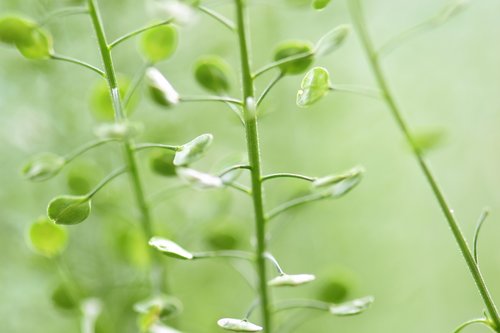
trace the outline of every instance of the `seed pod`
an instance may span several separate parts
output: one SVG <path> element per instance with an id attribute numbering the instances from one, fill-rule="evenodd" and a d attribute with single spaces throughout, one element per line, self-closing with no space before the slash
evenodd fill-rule
<path id="1" fill-rule="evenodd" d="M 191 141 L 185 144 L 176 152 L 175 157 L 173 162 L 175 166 L 185 166 L 190 164 L 201 158 L 205 153 L 210 146 L 213 141 L 213 135 L 209 134 L 202 134 Z"/>
<path id="2" fill-rule="evenodd" d="M 332 0 L 313 0 L 312 5 L 313 8 L 317 10 L 321 10 L 325 8 L 326 8 L 331 1 Z"/>
<path id="3" fill-rule="evenodd" d="M 177 30 L 171 25 L 161 25 L 144 33 L 141 39 L 141 51 L 147 60 L 152 63 L 156 63 L 160 61 L 168 59 L 176 50 L 178 42 L 178 37 Z"/>
<path id="4" fill-rule="evenodd" d="M 90 214 L 91 208 L 91 204 L 90 200 L 86 197 L 82 196 L 61 196 L 54 199 L 49 203 L 47 211 L 48 213 L 48 217 L 54 222 L 58 224 L 69 225 L 77 224 L 83 222 Z"/>
<path id="5" fill-rule="evenodd" d="M 153 154 L 150 159 L 150 166 L 153 171 L 154 172 L 159 175 L 170 177 L 176 175 L 176 167 L 174 164 L 175 152 L 171 151 L 158 151 Z"/>
<path id="6" fill-rule="evenodd" d="M 26 178 L 32 181 L 42 181 L 47 180 L 57 175 L 65 165 L 65 159 L 58 155 L 51 153 L 43 153 L 36 156 L 22 168 L 22 175 Z"/>
<path id="7" fill-rule="evenodd" d="M 249 322 L 245 320 L 229 318 L 224 318 L 217 321 L 217 325 L 226 330 L 234 331 L 239 332 L 258 332 L 263 330 L 263 328 L 255 324 Z"/>
<path id="8" fill-rule="evenodd" d="M 168 256 L 180 259 L 190 260 L 193 259 L 193 254 L 184 249 L 176 243 L 170 240 L 164 238 L 158 237 L 154 237 L 149 240 L 149 245 L 155 248 L 164 254 Z"/>
<path id="9" fill-rule="evenodd" d="M 359 314 L 368 309 L 373 302 L 374 302 L 374 298 L 370 296 L 362 298 L 353 300 L 349 302 L 344 303 L 330 306 L 329 311 L 332 314 L 338 316 L 347 316 Z"/>
<path id="10" fill-rule="evenodd" d="M 50 258 L 62 253 L 66 247 L 68 238 L 66 230 L 50 221 L 48 218 L 41 218 L 32 224 L 29 230 L 29 238 L 32 248 L 38 253 Z"/>
<path id="11" fill-rule="evenodd" d="M 205 173 L 193 169 L 185 168 L 178 168 L 177 171 L 177 175 L 182 179 L 198 187 L 203 189 L 216 188 L 220 188 L 224 186 L 224 183 L 221 178 Z"/>
<path id="12" fill-rule="evenodd" d="M 70 291 L 70 287 L 64 283 L 59 284 L 52 292 L 51 299 L 55 307 L 62 310 L 74 310 L 78 308 L 78 301 L 72 296 Z"/>
<path id="13" fill-rule="evenodd" d="M 154 101 L 160 105 L 167 107 L 171 107 L 178 104 L 180 100 L 180 96 L 177 92 L 169 82 L 157 69 L 153 68 L 149 68 L 146 73 L 148 87 L 150 92 L 150 94 Z"/>
<path id="14" fill-rule="evenodd" d="M 349 34 L 351 28 L 347 25 L 341 25 L 329 32 L 321 38 L 318 42 L 315 47 L 315 53 L 318 57 L 327 55 L 331 53 L 341 46 Z"/>
<path id="15" fill-rule="evenodd" d="M 41 28 L 34 22 L 18 17 L 11 16 L 0 19 L 0 41 L 7 44 L 15 45 L 21 54 L 27 58 L 37 60 L 50 58 L 53 53 L 52 38 L 46 31 Z"/>
<path id="16" fill-rule="evenodd" d="M 269 281 L 267 285 L 275 287 L 288 286 L 293 286 L 291 287 L 302 285 L 311 282 L 315 280 L 315 276 L 311 274 L 297 274 L 293 275 L 283 274 L 281 275 L 276 277 Z"/>
<path id="17" fill-rule="evenodd" d="M 313 62 L 313 56 L 312 54 L 313 50 L 311 45 L 309 42 L 297 41 L 291 41 L 280 44 L 275 51 L 274 56 L 274 60 L 277 61 L 290 57 L 295 56 L 302 54 L 310 53 L 310 55 L 306 57 L 285 63 L 280 65 L 279 67 L 282 73 L 286 75 L 291 75 L 300 74 L 306 71 Z"/>
<path id="18" fill-rule="evenodd" d="M 327 70 L 321 67 L 315 67 L 308 72 L 303 79 L 301 83 L 301 87 L 297 94 L 296 104 L 300 107 L 307 107 L 313 104 L 319 100 L 325 95 L 327 94 L 330 89 L 331 83 L 330 84 L 329 74 Z"/>
<path id="19" fill-rule="evenodd" d="M 228 92 L 230 88 L 230 81 L 229 79 L 231 71 L 229 66 L 222 58 L 215 56 L 206 56 L 197 60 L 194 66 L 194 72 L 196 80 L 202 87 L 217 94 L 223 94 Z"/>

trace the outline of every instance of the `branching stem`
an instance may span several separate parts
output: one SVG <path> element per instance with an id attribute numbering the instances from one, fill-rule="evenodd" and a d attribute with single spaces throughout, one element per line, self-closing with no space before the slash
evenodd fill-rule
<path id="1" fill-rule="evenodd" d="M 138 29 L 124 35 L 112 42 L 108 45 L 109 50 L 113 49 L 113 48 L 127 40 L 140 34 L 158 27 L 165 25 L 167 25 L 173 22 L 173 19 L 168 19 L 161 22 L 141 28 Z"/>
<path id="2" fill-rule="evenodd" d="M 49 57 L 53 60 L 61 61 L 71 63 L 92 71 L 100 75 L 101 77 L 106 78 L 106 76 L 105 72 L 98 68 L 92 65 L 80 60 L 73 58 L 61 55 L 55 54 L 53 54 Z"/>

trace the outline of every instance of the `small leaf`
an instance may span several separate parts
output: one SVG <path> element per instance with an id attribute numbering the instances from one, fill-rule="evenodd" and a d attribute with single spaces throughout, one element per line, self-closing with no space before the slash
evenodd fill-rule
<path id="1" fill-rule="evenodd" d="M 223 94 L 228 92 L 230 88 L 229 76 L 231 71 L 229 66 L 222 58 L 215 56 L 206 56 L 197 60 L 194 66 L 194 72 L 197 82 L 203 87 L 208 90 L 218 94 Z"/>
<path id="2" fill-rule="evenodd" d="M 186 181 L 203 189 L 215 188 L 219 188 L 224 187 L 224 183 L 221 178 L 205 173 L 195 170 L 187 168 L 179 168 L 177 171 L 178 176 Z"/>
<path id="3" fill-rule="evenodd" d="M 78 301 L 74 299 L 74 298 L 71 294 L 70 287 L 63 283 L 62 283 L 52 292 L 51 299 L 55 307 L 56 307 L 62 310 L 74 310 L 79 306 Z"/>
<path id="4" fill-rule="evenodd" d="M 29 236 L 31 244 L 34 250 L 40 254 L 50 258 L 62 253 L 66 247 L 68 238 L 66 230 L 50 221 L 48 218 L 41 218 L 31 225 L 29 232 Z"/>
<path id="5" fill-rule="evenodd" d="M 176 152 L 174 160 L 174 165 L 179 166 L 185 166 L 190 164 L 201 158 L 210 146 L 213 140 L 213 136 L 210 134 L 202 134 L 191 141 L 185 144 Z"/>
<path id="6" fill-rule="evenodd" d="M 373 302 L 374 302 L 374 298 L 370 296 L 362 298 L 353 300 L 349 302 L 344 303 L 330 306 L 329 310 L 331 314 L 338 316 L 347 316 L 359 314 L 368 309 Z"/>
<path id="7" fill-rule="evenodd" d="M 245 320 L 229 318 L 224 318 L 217 321 L 217 325 L 226 330 L 234 331 L 239 332 L 258 332 L 263 330 L 263 328 L 257 325 L 252 323 Z"/>
<path id="8" fill-rule="evenodd" d="M 171 25 L 163 25 L 147 31 L 143 35 L 141 41 L 141 49 L 145 57 L 152 63 L 156 63 L 160 61 L 165 60 L 172 56 L 176 49 L 177 48 L 178 38 L 177 30 Z"/>
<path id="9" fill-rule="evenodd" d="M 288 286 L 297 286 L 305 284 L 311 282 L 315 280 L 315 276 L 311 274 L 295 274 L 293 275 L 283 274 L 281 275 L 276 277 L 269 281 L 267 285 L 275 287 Z"/>
<path id="10" fill-rule="evenodd" d="M 321 67 L 315 67 L 308 72 L 303 79 L 301 83 L 301 88 L 298 92 L 296 102 L 299 107 L 307 107 L 313 104 L 319 100 L 325 95 L 329 92 L 331 84 L 329 78 L 329 74 L 327 70 Z"/>
<path id="11" fill-rule="evenodd" d="M 315 47 L 315 53 L 318 57 L 321 56 L 325 56 L 331 53 L 341 46 L 350 32 L 350 27 L 346 25 L 342 25 L 337 27 L 322 37 L 318 42 Z"/>
<path id="12" fill-rule="evenodd" d="M 278 61 L 289 57 L 307 53 L 312 53 L 313 50 L 311 45 L 309 42 L 295 41 L 291 41 L 280 44 L 275 51 L 274 56 L 274 60 Z M 306 71 L 313 62 L 313 55 L 311 55 L 301 59 L 299 59 L 280 65 L 280 68 L 283 74 L 291 75 L 300 74 Z"/>
<path id="13" fill-rule="evenodd" d="M 27 58 L 36 60 L 43 59 L 48 59 L 53 53 L 52 38 L 46 31 L 42 29 L 34 22 L 18 17 L 11 16 L 0 19 L 0 41 L 7 44 L 15 45 L 21 54 Z"/>
<path id="14" fill-rule="evenodd" d="M 91 209 L 91 204 L 90 200 L 86 197 L 82 196 L 61 196 L 54 199 L 49 203 L 47 211 L 48 213 L 48 217 L 54 222 L 58 224 L 69 225 L 77 224 L 82 222 L 89 216 Z"/>
<path id="15" fill-rule="evenodd" d="M 172 176 L 176 176 L 176 167 L 174 163 L 175 152 L 169 150 L 167 151 L 158 151 L 153 154 L 150 159 L 150 166 L 153 171 L 157 174 L 164 176 L 170 177 Z"/>
<path id="16" fill-rule="evenodd" d="M 317 10 L 321 10 L 327 7 L 331 0 L 313 0 L 312 5 L 313 8 Z"/>
<path id="17" fill-rule="evenodd" d="M 58 155 L 51 153 L 43 153 L 36 156 L 22 168 L 22 173 L 24 177 L 32 181 L 42 181 L 47 180 L 57 175 L 64 166 L 65 164 L 65 159 Z"/>
<path id="18" fill-rule="evenodd" d="M 154 237 L 149 240 L 149 245 L 155 248 L 164 254 L 168 256 L 180 259 L 190 260 L 193 259 L 193 254 L 184 249 L 180 246 L 174 242 L 164 238 L 158 237 Z"/>
<path id="19" fill-rule="evenodd" d="M 150 94 L 154 101 L 160 105 L 167 107 L 170 107 L 178 104 L 180 100 L 179 94 L 177 92 L 169 82 L 157 69 L 153 68 L 149 68 L 146 73 L 147 81 L 148 86 Z"/>
<path id="20" fill-rule="evenodd" d="M 127 122 L 115 123 L 107 123 L 99 125 L 95 130 L 96 136 L 102 139 L 111 139 L 124 140 L 132 138 L 138 136 L 142 131 L 142 125 L 137 123 Z"/>

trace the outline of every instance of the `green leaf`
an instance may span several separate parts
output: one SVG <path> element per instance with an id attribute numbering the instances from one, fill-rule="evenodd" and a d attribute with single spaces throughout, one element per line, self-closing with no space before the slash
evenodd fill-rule
<path id="1" fill-rule="evenodd" d="M 345 316 L 356 315 L 361 313 L 368 309 L 373 302 L 374 302 L 374 298 L 370 296 L 362 298 L 353 300 L 352 301 L 340 304 L 331 305 L 329 309 L 330 313 L 337 316 Z"/>
<path id="2" fill-rule="evenodd" d="M 313 104 L 319 100 L 325 95 L 329 92 L 331 84 L 329 78 L 329 74 L 327 70 L 321 67 L 315 67 L 308 72 L 303 79 L 301 83 L 301 87 L 297 94 L 296 104 L 300 107 L 307 107 Z"/>
<path id="3" fill-rule="evenodd" d="M 51 153 L 43 153 L 36 156 L 22 168 L 22 175 L 27 179 L 34 181 L 42 181 L 47 180 L 57 175 L 65 165 L 65 159 L 58 155 Z"/>
<path id="4" fill-rule="evenodd" d="M 274 56 L 274 60 L 277 61 L 290 57 L 306 53 L 312 53 L 313 50 L 311 45 L 309 42 L 297 41 L 288 41 L 290 42 L 285 42 L 279 45 L 275 51 Z M 313 55 L 311 54 L 310 56 L 285 63 L 280 65 L 279 67 L 283 74 L 290 75 L 300 74 L 306 71 L 313 62 Z"/>
<path id="5" fill-rule="evenodd" d="M 154 101 L 159 105 L 167 107 L 171 107 L 179 103 L 180 99 L 179 95 L 177 92 L 169 82 L 157 69 L 153 68 L 149 68 L 146 73 L 148 88 L 151 96 Z"/>
<path id="6" fill-rule="evenodd" d="M 96 136 L 102 139 L 111 139 L 124 140 L 132 138 L 138 136 L 142 131 L 142 126 L 141 124 L 124 121 L 126 122 L 115 123 L 117 122 L 111 123 L 100 124 L 95 130 Z"/>
<path id="7" fill-rule="evenodd" d="M 331 53 L 341 46 L 350 32 L 350 27 L 347 25 L 341 25 L 329 32 L 321 38 L 318 42 L 315 47 L 315 53 L 318 57 L 327 55 Z"/>
<path id="8" fill-rule="evenodd" d="M 150 166 L 153 171 L 154 172 L 159 175 L 170 177 L 172 176 L 176 176 L 176 167 L 174 164 L 175 152 L 169 150 L 165 151 L 158 151 L 153 153 L 150 159 Z"/>
<path id="9" fill-rule="evenodd" d="M 213 136 L 210 134 L 204 134 L 197 137 L 196 138 L 180 147 L 179 151 L 176 152 L 174 160 L 174 166 L 185 166 L 190 164 L 201 158 L 205 153 L 210 146 L 213 140 Z"/>
<path id="10" fill-rule="evenodd" d="M 70 287 L 64 283 L 62 283 L 56 287 L 52 293 L 51 299 L 55 307 L 64 310 L 76 310 L 79 305 L 78 301 L 72 296 Z"/>
<path id="11" fill-rule="evenodd" d="M 331 0 L 313 0 L 312 5 L 313 8 L 317 10 L 321 10 L 327 7 Z"/>
<path id="12" fill-rule="evenodd" d="M 222 58 L 215 56 L 206 56 L 197 60 L 194 66 L 194 72 L 196 80 L 201 86 L 210 91 L 220 94 L 228 92 L 230 88 L 230 81 L 229 79 L 231 71 L 229 66 Z"/>
<path id="13" fill-rule="evenodd" d="M 18 17 L 10 16 L 0 19 L 0 41 L 7 44 L 15 45 L 22 55 L 29 59 L 48 59 L 53 53 L 52 38 L 46 31 L 41 28 L 34 22 Z"/>
<path id="14" fill-rule="evenodd" d="M 240 332 L 258 332 L 263 330 L 263 328 L 246 320 L 229 318 L 224 318 L 217 321 L 218 326 L 226 330 Z"/>
<path id="15" fill-rule="evenodd" d="M 67 245 L 68 237 L 66 230 L 50 221 L 48 218 L 41 218 L 32 224 L 29 230 L 29 238 L 33 249 L 40 254 L 50 258 L 55 256 L 63 252 Z"/>
<path id="16" fill-rule="evenodd" d="M 99 120 L 106 121 L 113 121 L 115 117 L 115 113 L 111 97 L 109 88 L 107 82 L 103 80 L 99 80 L 94 86 L 91 91 L 90 100 L 90 106 L 91 112 L 94 117 Z M 126 93 L 130 86 L 130 79 L 122 75 L 118 75 L 118 80 L 119 90 L 120 96 L 124 97 Z M 131 104 L 137 103 L 137 94 L 136 97 L 131 99 Z M 133 110 L 133 107 L 128 107 L 127 111 Z"/>
<path id="17" fill-rule="evenodd" d="M 162 25 L 144 33 L 141 40 L 141 49 L 146 59 L 152 63 L 156 63 L 160 61 L 168 59 L 176 50 L 178 42 L 178 34 L 176 29 L 171 25 Z"/>
<path id="18" fill-rule="evenodd" d="M 54 222 L 58 224 L 69 225 L 77 224 L 82 222 L 89 216 L 91 209 L 91 201 L 87 197 L 81 196 L 61 196 L 54 199 L 49 203 L 47 211 L 48 213 L 48 217 Z"/>
<path id="19" fill-rule="evenodd" d="M 189 260 L 193 259 L 193 254 L 184 249 L 176 243 L 170 240 L 160 237 L 154 237 L 149 240 L 149 245 L 155 248 L 164 254 L 171 257 L 179 259 Z"/>

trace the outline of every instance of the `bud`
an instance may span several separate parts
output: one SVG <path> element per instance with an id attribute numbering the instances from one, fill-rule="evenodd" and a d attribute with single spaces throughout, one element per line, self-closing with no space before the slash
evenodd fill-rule
<path id="1" fill-rule="evenodd" d="M 164 254 L 168 256 L 180 259 L 190 260 L 193 259 L 193 254 L 184 249 L 176 243 L 167 239 L 159 237 L 154 237 L 149 240 L 149 245 L 155 248 Z"/>
<path id="2" fill-rule="evenodd" d="M 263 330 L 263 328 L 255 324 L 249 322 L 245 320 L 229 318 L 224 318 L 217 321 L 217 325 L 226 330 L 234 331 L 239 332 L 258 332 Z"/>
<path id="3" fill-rule="evenodd" d="M 276 277 L 269 281 L 267 285 L 275 287 L 288 286 L 297 286 L 305 284 L 315 280 L 315 276 L 310 274 L 299 274 L 293 275 L 283 274 L 281 275 Z"/>
<path id="4" fill-rule="evenodd" d="M 229 77 L 231 71 L 229 66 L 222 58 L 215 56 L 206 56 L 201 58 L 195 63 L 194 70 L 196 80 L 201 86 L 208 90 L 218 94 L 228 93 L 230 86 Z"/>
<path id="5" fill-rule="evenodd" d="M 329 309 L 330 313 L 337 316 L 346 316 L 355 315 L 361 313 L 370 307 L 370 305 L 374 302 L 374 298 L 370 296 L 362 298 L 353 300 L 352 301 L 336 305 L 331 305 Z"/>
<path id="6" fill-rule="evenodd" d="M 90 215 L 91 207 L 91 203 L 89 199 L 84 196 L 61 196 L 54 199 L 49 203 L 47 211 L 48 213 L 48 217 L 54 222 L 58 224 L 69 225 L 77 224 L 82 222 Z"/>
<path id="7" fill-rule="evenodd" d="M 150 93 L 154 101 L 161 105 L 166 107 L 170 107 L 178 104 L 180 100 L 180 96 L 177 92 L 164 76 L 158 70 L 154 68 L 149 68 L 146 73 L 147 80 Z"/>
<path id="8" fill-rule="evenodd" d="M 290 57 L 306 53 L 312 53 L 312 48 L 310 42 L 296 41 L 291 41 L 280 44 L 275 51 L 274 60 L 277 61 Z M 306 57 L 285 63 L 279 66 L 283 74 L 291 75 L 300 74 L 306 71 L 308 67 L 312 64 L 313 60 L 313 55 L 311 55 Z"/>
<path id="9" fill-rule="evenodd" d="M 322 37 L 318 42 L 315 47 L 315 53 L 318 57 L 327 55 L 331 53 L 341 46 L 350 32 L 350 27 L 346 25 L 342 25 L 337 27 Z"/>
<path id="10" fill-rule="evenodd" d="M 197 137 L 191 141 L 185 144 L 179 148 L 175 155 L 174 162 L 173 162 L 175 166 L 185 166 L 190 164 L 201 158 L 204 154 L 211 144 L 213 140 L 213 136 L 210 134 L 204 134 Z"/>
<path id="11" fill-rule="evenodd" d="M 308 72 L 303 79 L 301 83 L 301 87 L 297 94 L 296 104 L 300 107 L 307 107 L 313 104 L 319 100 L 325 95 L 329 92 L 331 84 L 329 78 L 329 74 L 327 70 L 321 67 L 315 67 Z"/>
<path id="12" fill-rule="evenodd" d="M 47 180 L 57 175 L 64 166 L 65 164 L 65 159 L 62 157 L 52 153 L 42 153 L 42 154 L 35 156 L 32 161 L 28 162 L 22 169 L 22 175 L 26 178 L 32 181 L 42 181 Z"/>

